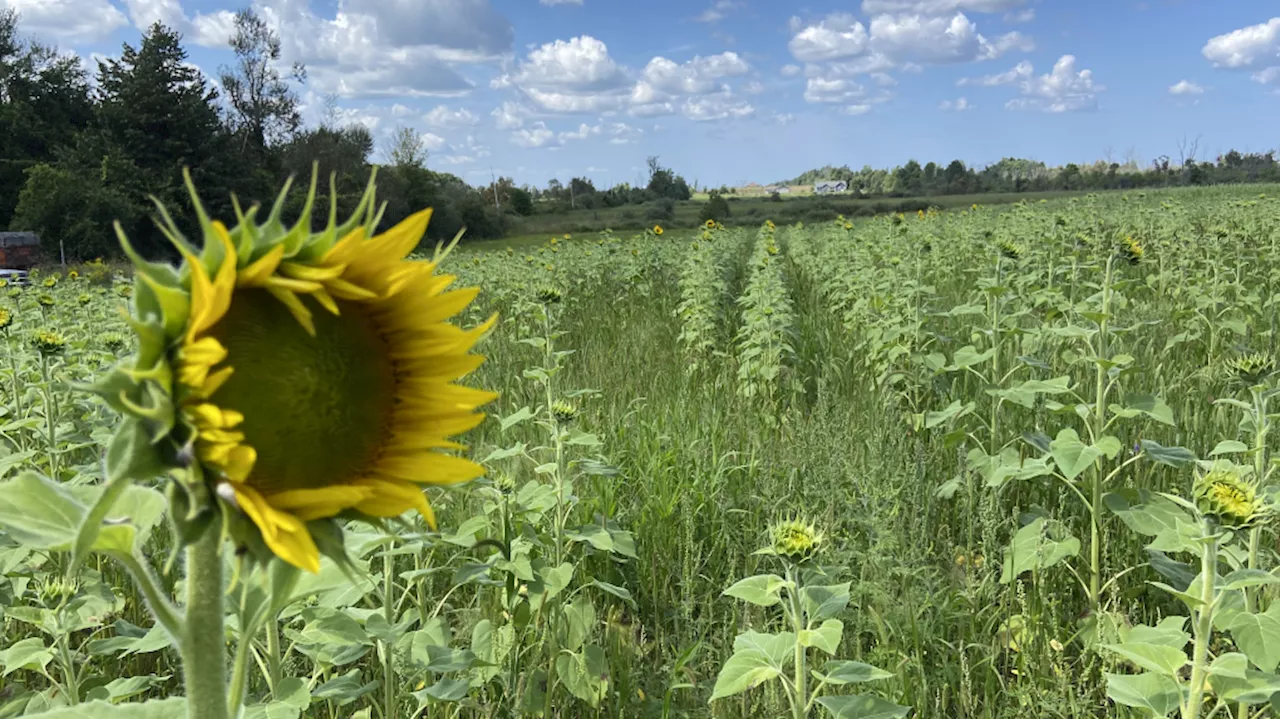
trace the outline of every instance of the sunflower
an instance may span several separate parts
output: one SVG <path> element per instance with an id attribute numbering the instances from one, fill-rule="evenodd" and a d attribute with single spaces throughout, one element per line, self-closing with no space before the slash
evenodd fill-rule
<path id="1" fill-rule="evenodd" d="M 653 234 L 660 236 L 663 234 L 663 228 L 659 225 L 655 225 L 653 229 Z"/>
<path id="2" fill-rule="evenodd" d="M 475 298 L 478 288 L 447 290 L 455 277 L 436 274 L 437 262 L 405 259 L 423 237 L 432 211 L 419 211 L 383 234 L 373 234 L 381 212 L 375 212 L 372 181 L 351 219 L 338 226 L 332 206 L 328 226 L 317 234 L 310 232 L 315 181 L 296 225 L 288 228 L 278 219 L 288 185 L 264 224 L 255 223 L 255 206 L 232 229 L 206 216 L 194 189 L 190 188 L 205 243 L 198 255 L 162 209 L 163 228 L 184 259 L 178 271 L 141 260 L 117 226 L 122 243 L 138 269 L 135 320 L 140 346 L 134 359 L 109 377 L 97 390 L 150 434 L 153 446 L 174 450 L 158 458 L 176 470 L 195 457 L 183 482 L 188 516 L 207 508 L 229 517 L 233 537 L 263 559 L 272 554 L 301 569 L 318 572 L 321 549 L 342 558 L 330 543 L 337 517 L 379 520 L 415 510 L 434 528 L 435 520 L 421 484 L 448 485 L 481 476 L 481 466 L 443 451 L 462 447 L 449 439 L 478 425 L 485 416 L 475 410 L 496 395 L 453 384 L 484 361 L 469 351 L 497 318 L 466 331 L 447 322 Z"/>
<path id="3" fill-rule="evenodd" d="M 1269 519 L 1274 510 L 1259 493 L 1257 485 L 1243 478 L 1235 470 L 1227 468 L 1216 468 L 1195 480 L 1193 488 L 1194 502 L 1202 514 L 1213 519 L 1222 526 L 1245 529 L 1255 526 Z"/>
<path id="4" fill-rule="evenodd" d="M 705 223 L 705 227 L 709 229 L 713 229 L 716 225 L 716 221 L 713 219 L 707 219 Z"/>

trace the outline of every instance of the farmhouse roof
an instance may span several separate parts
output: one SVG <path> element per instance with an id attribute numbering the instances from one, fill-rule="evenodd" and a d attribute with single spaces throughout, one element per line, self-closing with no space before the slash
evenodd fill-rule
<path id="1" fill-rule="evenodd" d="M 39 246 L 39 237 L 34 232 L 0 232 L 0 248 L 20 247 L 29 246 Z"/>

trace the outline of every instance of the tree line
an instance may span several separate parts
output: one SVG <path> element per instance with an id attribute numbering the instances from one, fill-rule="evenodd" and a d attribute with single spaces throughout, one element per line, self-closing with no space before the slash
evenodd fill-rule
<path id="1" fill-rule="evenodd" d="M 847 166 L 828 166 L 808 171 L 783 184 L 797 185 L 829 180 L 848 182 L 850 191 L 873 197 L 916 197 L 942 195 L 1060 191 L 1087 191 L 1233 183 L 1280 182 L 1280 163 L 1276 160 L 1275 151 L 1244 153 L 1233 150 L 1210 161 L 1196 161 L 1198 142 L 1179 143 L 1180 158 L 1176 161 L 1167 156 L 1158 157 L 1150 166 L 1143 167 L 1133 160 L 1119 163 L 1102 160 L 1091 164 L 1070 163 L 1059 167 L 1051 167 L 1040 161 L 1018 158 L 1005 158 L 979 170 L 955 159 L 945 166 L 932 162 L 922 165 L 915 159 L 890 170 L 865 167 L 856 171 Z"/>
<path id="2" fill-rule="evenodd" d="M 299 211 L 314 166 L 322 167 L 317 200 L 323 206 L 335 199 L 340 213 L 353 209 L 373 170 L 374 138 L 364 125 L 339 122 L 331 99 L 323 120 L 314 128 L 303 125 L 295 86 L 305 81 L 306 69 L 298 64 L 281 74 L 279 37 L 251 9 L 237 13 L 230 43 L 235 62 L 218 70 L 217 85 L 188 62 L 180 33 L 158 22 L 147 29 L 136 46 L 125 43 L 119 57 L 101 60 L 91 73 L 78 58 L 23 37 L 15 10 L 0 11 L 0 228 L 37 231 L 51 257 L 63 250 L 68 261 L 113 256 L 119 249 L 110 224 L 118 219 L 139 251 L 151 257 L 171 256 L 174 250 L 152 222 L 153 198 L 166 206 L 182 226 L 193 226 L 192 210 L 181 174 L 188 167 L 206 205 L 215 216 L 234 217 L 233 195 L 243 209 L 257 202 L 270 206 L 286 176 L 300 179 L 286 200 L 285 213 Z M 426 151 L 417 132 L 404 128 L 387 151 L 389 162 L 378 174 L 379 198 L 388 202 L 383 219 L 388 226 L 423 206 L 435 207 L 428 240 L 449 240 L 465 225 L 468 237 L 499 237 L 505 230 L 506 215 L 458 177 L 426 169 Z"/>

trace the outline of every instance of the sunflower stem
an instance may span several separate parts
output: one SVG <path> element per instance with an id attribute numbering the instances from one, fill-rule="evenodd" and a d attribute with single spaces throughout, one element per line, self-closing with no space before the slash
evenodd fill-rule
<path id="1" fill-rule="evenodd" d="M 49 357 L 44 352 L 40 353 L 41 361 L 42 387 L 45 399 L 44 410 L 46 422 L 50 475 L 56 479 L 58 475 L 58 466 L 56 448 L 56 419 L 58 412 L 56 397 L 53 391 Z"/>
<path id="2" fill-rule="evenodd" d="M 222 561 L 221 550 L 223 537 L 217 526 L 207 528 L 201 537 L 186 549 L 186 621 L 182 631 L 180 646 L 187 697 L 187 719 L 229 719 L 224 624 Z"/>
<path id="3" fill-rule="evenodd" d="M 1196 617 L 1192 669 L 1188 688 L 1189 692 L 1182 713 L 1183 719 L 1199 719 L 1202 710 L 1207 678 L 1209 646 L 1213 627 L 1212 622 L 1215 599 L 1215 581 L 1217 574 L 1218 543 L 1217 528 L 1211 521 L 1205 520 L 1202 525 L 1206 537 L 1202 550 L 1200 579 L 1201 583 L 1200 605 Z"/>
<path id="4" fill-rule="evenodd" d="M 390 719 L 396 716 L 397 702 L 393 646 L 388 642 L 383 642 L 382 647 L 383 656 L 384 696 L 383 717 Z M 394 567 L 394 542 L 390 542 L 384 553 L 384 577 L 383 598 L 385 617 L 388 626 L 395 626 L 395 615 L 393 591 L 395 587 L 393 579 Z"/>

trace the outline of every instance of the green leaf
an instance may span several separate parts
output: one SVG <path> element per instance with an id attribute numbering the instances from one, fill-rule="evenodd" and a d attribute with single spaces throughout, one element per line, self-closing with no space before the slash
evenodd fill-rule
<path id="1" fill-rule="evenodd" d="M 1249 671 L 1248 658 L 1239 652 L 1230 652 L 1216 657 L 1209 667 L 1209 675 L 1245 680 Z"/>
<path id="2" fill-rule="evenodd" d="M 38 717 L 40 719 L 172 719 L 186 716 L 186 704 L 183 698 L 162 699 L 138 703 L 128 703 L 116 705 L 101 701 L 94 701 L 28 716 Z"/>
<path id="3" fill-rule="evenodd" d="M 834 585 L 817 585 L 805 586 L 801 591 L 801 598 L 802 606 L 810 622 L 821 621 L 835 616 L 844 611 L 850 600 L 850 581 Z"/>
<path id="4" fill-rule="evenodd" d="M 1115 514 L 1132 530 L 1142 535 L 1156 537 L 1147 545 L 1148 549 L 1167 552 L 1198 551 L 1198 546 L 1188 540 L 1189 536 L 1199 531 L 1198 525 L 1189 513 L 1165 497 L 1148 491 L 1126 488 L 1104 495 L 1104 505 Z"/>
<path id="5" fill-rule="evenodd" d="M 86 509 L 68 488 L 29 470 L 14 478 L 0 483 L 0 526 L 18 543 L 37 549 L 52 549 L 69 547 L 75 538 Z"/>
<path id="6" fill-rule="evenodd" d="M 564 653 L 557 657 L 556 666 L 558 677 L 571 694 L 594 707 L 598 706 L 601 701 L 608 693 L 609 668 L 607 659 L 602 649 L 594 646 L 587 646 L 582 653 Z"/>
<path id="7" fill-rule="evenodd" d="M 974 346 L 969 345 L 959 349 L 953 354 L 953 364 L 945 369 L 952 371 L 969 367 L 985 362 L 994 356 L 994 349 L 989 349 L 985 352 L 979 353 Z"/>
<path id="8" fill-rule="evenodd" d="M 1164 645 L 1143 643 L 1128 641 L 1122 644 L 1106 644 L 1102 647 L 1128 660 L 1139 668 L 1171 676 L 1175 676 L 1180 669 L 1188 664 L 1188 660 L 1182 650 Z"/>
<path id="9" fill-rule="evenodd" d="M 1144 439 L 1139 442 L 1145 454 L 1158 463 L 1180 468 L 1190 465 L 1196 460 L 1196 455 L 1189 450 L 1182 447 L 1165 447 L 1156 442 Z"/>
<path id="10" fill-rule="evenodd" d="M 1050 452 L 1060 472 L 1069 480 L 1073 480 L 1095 462 L 1104 453 L 1100 449 L 1083 443 L 1075 430 L 1067 428 L 1060 431 L 1050 446 Z"/>
<path id="11" fill-rule="evenodd" d="M 311 694 L 307 684 L 304 680 L 296 677 L 288 677 L 281 680 L 273 696 L 274 701 L 289 705 L 301 710 L 307 709 L 311 703 Z"/>
<path id="12" fill-rule="evenodd" d="M 245 706 L 242 719 L 297 719 L 302 715 L 298 708 L 291 705 L 280 703 L 271 703 L 269 704 L 256 704 Z"/>
<path id="13" fill-rule="evenodd" d="M 1227 674 L 1219 674 L 1211 673 L 1208 678 L 1210 684 L 1216 694 L 1226 701 L 1248 704 L 1261 704 L 1270 701 L 1274 704 L 1275 698 L 1280 692 L 1280 677 L 1272 673 L 1263 672 L 1252 669 L 1245 669 L 1243 678 Z"/>
<path id="14" fill-rule="evenodd" d="M 855 695 L 851 696 L 826 696 L 818 698 L 818 703 L 828 710 L 835 719 L 902 719 L 910 713 L 911 709 L 873 695 Z"/>
<path id="15" fill-rule="evenodd" d="M 593 580 L 592 585 L 622 600 L 628 604 L 634 607 L 635 603 L 631 593 L 625 588 L 606 582 L 599 580 Z"/>
<path id="16" fill-rule="evenodd" d="M 723 594 L 732 597 L 763 607 L 773 606 L 781 602 L 779 595 L 782 588 L 786 583 L 781 577 L 772 574 L 752 576 L 739 581 L 724 591 Z"/>
<path id="17" fill-rule="evenodd" d="M 501 419 L 500 424 L 501 430 L 506 430 L 513 426 L 533 417 L 534 415 L 531 409 L 527 405 L 516 412 Z"/>
<path id="18" fill-rule="evenodd" d="M 830 655 L 834 655 L 838 649 L 843 631 L 843 623 L 836 619 L 827 619 L 817 630 L 803 630 L 799 632 L 797 640 L 803 646 L 816 648 Z"/>
<path id="19" fill-rule="evenodd" d="M 1158 717 L 1166 716 L 1180 707 L 1181 692 L 1176 681 L 1171 677 L 1155 673 L 1147 673 L 1135 675 L 1123 675 L 1104 673 L 1107 681 L 1107 696 L 1118 704 L 1147 710 Z"/>
<path id="20" fill-rule="evenodd" d="M 1126 398 L 1126 409 L 1144 414 L 1158 422 L 1171 426 L 1176 426 L 1173 417 L 1171 408 L 1159 398 L 1153 395 L 1136 395 Z"/>
<path id="21" fill-rule="evenodd" d="M 965 415 L 972 411 L 975 406 L 975 403 L 962 404 L 958 399 L 942 410 L 938 411 L 929 411 L 925 413 L 925 428 L 930 429 L 949 422 L 955 419 Z"/>
<path id="22" fill-rule="evenodd" d="M 892 673 L 861 662 L 846 660 L 830 660 L 823 666 L 823 675 L 818 678 L 832 685 L 840 685 L 888 679 L 895 677 Z"/>
<path id="23" fill-rule="evenodd" d="M 1070 536 L 1060 522 L 1039 517 L 1017 531 L 1006 551 L 1000 582 L 1007 584 L 1026 571 L 1049 568 L 1066 559 L 1078 555 L 1080 548 L 1080 542 L 1077 538 Z"/>
<path id="24" fill-rule="evenodd" d="M 1233 619 L 1230 625 L 1230 632 L 1236 644 L 1258 668 L 1266 672 L 1273 672 L 1280 663 L 1280 602 L 1274 602 L 1266 613 L 1254 613 L 1242 612 Z"/>
<path id="25" fill-rule="evenodd" d="M 54 656 L 53 650 L 45 646 L 44 641 L 38 637 L 33 637 L 16 642 L 0 653 L 0 662 L 4 667 L 4 672 L 2 676 L 7 676 L 16 671 L 26 669 L 37 671 L 44 669 Z"/>
<path id="26" fill-rule="evenodd" d="M 1268 572 L 1258 569 L 1242 568 L 1231 573 L 1223 579 L 1222 592 L 1272 584 L 1280 584 L 1280 578 Z"/>
<path id="27" fill-rule="evenodd" d="M 1137 625 L 1127 629 L 1121 628 L 1120 633 L 1123 641 L 1145 644 L 1158 645 L 1181 651 L 1191 639 L 1191 635 L 1185 631 L 1187 617 L 1171 616 L 1163 619 L 1154 627 L 1146 625 Z"/>
<path id="28" fill-rule="evenodd" d="M 1235 440 L 1225 440 L 1218 443 L 1209 454 L 1210 458 L 1225 454 L 1240 453 L 1249 452 L 1249 447 L 1242 442 Z"/>

